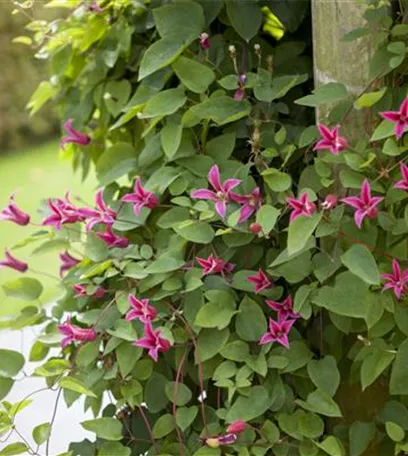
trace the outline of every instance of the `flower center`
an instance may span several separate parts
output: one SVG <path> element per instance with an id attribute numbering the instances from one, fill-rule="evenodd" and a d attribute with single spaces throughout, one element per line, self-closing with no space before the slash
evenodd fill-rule
<path id="1" fill-rule="evenodd" d="M 224 201 L 226 199 L 226 195 L 223 192 L 219 191 L 216 194 L 217 198 L 222 201 Z"/>
<path id="2" fill-rule="evenodd" d="M 278 331 L 276 335 L 278 337 L 276 338 L 281 338 L 285 335 L 284 334 L 282 331 Z"/>

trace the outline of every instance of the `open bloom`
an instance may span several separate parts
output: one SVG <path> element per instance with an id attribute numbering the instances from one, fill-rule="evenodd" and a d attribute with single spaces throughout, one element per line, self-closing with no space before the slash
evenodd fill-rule
<path id="1" fill-rule="evenodd" d="M 408 167 L 403 163 L 400 164 L 400 169 L 402 177 L 402 180 L 398 181 L 394 186 L 394 188 L 395 188 L 407 191 L 408 193 Z"/>
<path id="2" fill-rule="evenodd" d="M 54 226 L 57 230 L 61 229 L 62 225 L 84 221 L 84 217 L 78 212 L 78 208 L 71 203 L 70 198 L 68 192 L 65 196 L 65 200 L 58 198 L 54 200 L 49 199 L 48 204 L 51 214 L 43 220 L 42 225 Z"/>
<path id="3" fill-rule="evenodd" d="M 282 322 L 288 319 L 295 319 L 300 318 L 299 314 L 293 311 L 293 306 L 292 297 L 288 296 L 283 302 L 279 302 L 271 300 L 267 300 L 266 303 L 267 305 L 278 313 L 278 322 Z"/>
<path id="4" fill-rule="evenodd" d="M 82 328 L 75 325 L 71 323 L 69 316 L 64 324 L 58 325 L 58 329 L 64 337 L 61 342 L 62 348 L 64 348 L 71 343 L 76 341 L 87 342 L 95 340 L 97 336 L 96 330 L 89 328 Z"/>
<path id="5" fill-rule="evenodd" d="M 337 155 L 343 150 L 347 148 L 348 146 L 347 140 L 343 137 L 339 136 L 339 126 L 335 127 L 331 130 L 322 124 L 318 124 L 318 129 L 322 139 L 317 142 L 313 150 L 329 150 L 333 155 Z"/>
<path id="6" fill-rule="evenodd" d="M 316 210 L 316 205 L 307 198 L 309 198 L 307 193 L 303 192 L 299 198 L 299 199 L 289 197 L 285 199 L 289 205 L 292 209 L 290 217 L 290 221 L 292 222 L 300 216 L 309 216 L 313 214 Z"/>
<path id="7" fill-rule="evenodd" d="M 134 204 L 133 209 L 136 216 L 140 216 L 141 208 L 146 207 L 152 209 L 156 207 L 159 203 L 159 199 L 151 192 L 147 191 L 142 187 L 140 178 L 136 178 L 134 189 L 134 193 L 130 193 L 122 197 L 121 201 Z"/>
<path id="8" fill-rule="evenodd" d="M 229 425 L 226 431 L 228 433 L 239 434 L 243 432 L 245 430 L 246 426 L 246 422 L 242 420 L 238 420 L 236 421 L 235 421 Z"/>
<path id="9" fill-rule="evenodd" d="M 383 291 L 390 289 L 394 290 L 394 293 L 398 300 L 402 298 L 400 297 L 408 290 L 406 285 L 408 281 L 408 269 L 406 269 L 402 272 L 399 262 L 395 259 L 393 259 L 392 264 L 393 270 L 392 274 L 387 273 L 380 276 L 388 282 L 383 286 Z"/>
<path id="10" fill-rule="evenodd" d="M 65 123 L 63 127 L 68 134 L 62 138 L 60 142 L 60 148 L 64 148 L 67 143 L 72 143 L 84 146 L 90 144 L 90 139 L 89 135 L 83 133 L 73 128 L 73 119 L 68 119 Z"/>
<path id="11" fill-rule="evenodd" d="M 88 220 L 86 224 L 86 230 L 88 231 L 92 229 L 95 225 L 99 223 L 108 225 L 112 225 L 115 221 L 117 213 L 113 210 L 107 206 L 103 198 L 103 189 L 99 189 L 97 193 L 95 198 L 95 202 L 97 209 L 87 208 L 79 208 L 78 213 L 83 217 Z"/>
<path id="12" fill-rule="evenodd" d="M 211 200 L 215 202 L 215 207 L 218 214 L 223 218 L 225 217 L 227 208 L 227 203 L 231 201 L 231 190 L 240 184 L 242 180 L 236 179 L 228 179 L 222 184 L 220 180 L 220 174 L 218 166 L 214 165 L 210 170 L 208 176 L 208 180 L 214 190 L 202 189 L 197 190 L 191 193 L 191 198 L 200 199 Z"/>
<path id="13" fill-rule="evenodd" d="M 132 308 L 126 315 L 126 321 L 131 321 L 137 319 L 146 324 L 150 322 L 155 319 L 157 315 L 157 311 L 154 307 L 149 305 L 149 299 L 138 299 L 133 295 L 129 293 L 128 300 L 129 303 Z"/>
<path id="14" fill-rule="evenodd" d="M 259 343 L 261 344 L 265 344 L 273 342 L 277 342 L 287 348 L 289 348 L 289 344 L 288 335 L 292 327 L 296 320 L 286 320 L 282 322 L 277 322 L 270 318 L 269 319 L 269 331 L 262 336 Z"/>
<path id="15" fill-rule="evenodd" d="M 223 273 L 227 273 L 231 272 L 235 267 L 234 263 L 226 262 L 221 258 L 219 257 L 214 258 L 212 254 L 206 259 L 197 257 L 196 259 L 199 264 L 203 267 L 203 276 L 211 274 Z"/>
<path id="16" fill-rule="evenodd" d="M 199 39 L 200 45 L 203 50 L 209 49 L 210 45 L 209 38 L 209 34 L 205 32 L 204 32 L 200 34 Z"/>
<path id="17" fill-rule="evenodd" d="M 395 123 L 395 134 L 398 140 L 402 137 L 408 125 L 408 97 L 406 97 L 403 102 L 402 102 L 398 111 L 389 111 L 381 112 L 380 115 L 385 119 Z"/>
<path id="18" fill-rule="evenodd" d="M 97 232 L 96 235 L 106 243 L 108 247 L 112 247 L 125 248 L 129 245 L 129 241 L 126 237 L 122 237 L 115 234 L 112 229 L 111 225 L 106 225 L 106 231 L 104 232 Z"/>
<path id="19" fill-rule="evenodd" d="M 60 278 L 67 271 L 74 267 L 81 261 L 77 259 L 69 254 L 67 250 L 59 255 L 60 261 L 61 259 L 60 274 Z"/>
<path id="20" fill-rule="evenodd" d="M 250 282 L 255 285 L 255 293 L 258 293 L 263 290 L 270 287 L 272 284 L 272 282 L 264 272 L 262 269 L 259 269 L 257 274 L 253 276 L 248 276 L 247 279 Z"/>
<path id="21" fill-rule="evenodd" d="M 17 206 L 15 202 L 15 197 L 13 193 L 9 199 L 9 203 L 0 213 L 0 220 L 6 220 L 11 221 L 19 225 L 23 226 L 27 225 L 30 221 L 30 215 L 24 212 Z"/>
<path id="22" fill-rule="evenodd" d="M 362 186 L 360 199 L 359 197 L 347 197 L 342 199 L 341 201 L 346 204 L 356 209 L 357 209 L 354 215 L 355 222 L 358 228 L 361 228 L 363 221 L 365 217 L 372 219 L 376 217 L 378 213 L 377 205 L 385 199 L 382 197 L 371 197 L 371 189 L 369 181 L 365 179 Z"/>
<path id="23" fill-rule="evenodd" d="M 240 216 L 238 222 L 239 223 L 245 222 L 247 220 L 262 206 L 263 200 L 259 187 L 256 187 L 250 194 L 246 195 L 239 195 L 235 193 L 231 193 L 231 199 L 240 204 L 242 204 L 240 211 Z"/>
<path id="24" fill-rule="evenodd" d="M 73 286 L 73 288 L 76 293 L 74 297 L 76 298 L 92 296 L 99 299 L 103 297 L 105 293 L 105 289 L 102 287 L 98 287 L 95 291 L 95 292 L 90 295 L 87 291 L 87 287 L 83 285 L 77 284 Z"/>
<path id="25" fill-rule="evenodd" d="M 148 354 L 153 360 L 157 362 L 158 358 L 159 352 L 166 352 L 170 349 L 171 345 L 169 341 L 161 337 L 161 330 L 153 330 L 151 323 L 150 322 L 145 324 L 144 329 L 144 337 L 137 340 L 134 344 L 135 346 L 144 348 L 148 350 Z"/>
<path id="26" fill-rule="evenodd" d="M 238 87 L 235 92 L 234 95 L 234 99 L 237 101 L 242 101 L 245 95 L 245 86 L 247 77 L 246 74 L 242 74 L 238 76 Z"/>
<path id="27" fill-rule="evenodd" d="M 5 249 L 5 255 L 6 259 L 0 261 L 0 268 L 2 268 L 7 267 L 12 269 L 23 273 L 27 271 L 28 267 L 27 263 L 20 260 L 19 260 L 11 255 L 8 249 Z"/>

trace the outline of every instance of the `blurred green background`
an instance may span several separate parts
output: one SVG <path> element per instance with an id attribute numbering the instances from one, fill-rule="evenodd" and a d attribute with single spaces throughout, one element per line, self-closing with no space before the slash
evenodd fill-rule
<path id="1" fill-rule="evenodd" d="M 0 44 L 2 51 L 2 66 L 0 77 L 0 210 L 7 204 L 10 194 L 17 190 L 16 200 L 20 207 L 31 214 L 33 223 L 41 223 L 37 211 L 42 199 L 55 196 L 63 196 L 68 189 L 73 195 L 78 195 L 92 203 L 95 181 L 91 175 L 83 184 L 79 176 L 74 176 L 70 162 L 60 160 L 58 151 L 59 123 L 54 112 L 49 105 L 31 118 L 25 107 L 31 95 L 41 80 L 47 79 L 47 69 L 43 61 L 34 59 L 35 50 L 25 45 L 12 42 L 14 38 L 25 34 L 24 25 L 30 20 L 22 14 L 11 14 L 14 8 L 12 0 L 0 2 Z M 58 252 L 31 257 L 32 245 L 14 251 L 17 257 L 27 261 L 34 270 L 58 276 L 59 263 Z M 22 227 L 8 222 L 0 222 L 0 257 L 3 257 L 4 248 L 13 246 L 40 228 L 35 226 Z M 28 304 L 23 301 L 6 297 L 0 287 L 0 317 L 18 313 L 21 308 Z M 58 294 L 57 281 L 28 271 L 25 275 L 35 277 L 42 281 L 45 287 L 41 302 L 49 301 Z M 19 273 L 5 269 L 0 269 L 0 284 L 19 277 Z M 41 8 L 36 10 L 37 18 L 50 16 L 50 12 Z"/>

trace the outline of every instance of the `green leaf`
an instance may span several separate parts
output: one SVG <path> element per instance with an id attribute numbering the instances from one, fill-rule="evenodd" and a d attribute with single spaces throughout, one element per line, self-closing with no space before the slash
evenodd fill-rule
<path id="1" fill-rule="evenodd" d="M 317 415 L 313 413 L 306 413 L 300 417 L 298 424 L 299 432 L 304 436 L 308 438 L 316 438 L 322 435 L 324 431 L 324 421 Z"/>
<path id="2" fill-rule="evenodd" d="M 89 342 L 81 346 L 78 352 L 76 359 L 76 364 L 80 367 L 85 367 L 87 366 L 96 360 L 99 354 L 100 340 L 95 340 L 97 341 Z"/>
<path id="3" fill-rule="evenodd" d="M 310 216 L 300 216 L 290 223 L 288 231 L 288 244 L 287 248 L 290 255 L 300 251 L 304 248 L 308 241 L 308 240 L 320 222 L 322 217 L 322 213 L 316 213 Z"/>
<path id="4" fill-rule="evenodd" d="M 225 3 L 229 21 L 230 19 L 231 24 L 239 35 L 248 42 L 257 34 L 262 22 L 262 16 L 259 5 L 251 0 L 229 0 Z"/>
<path id="5" fill-rule="evenodd" d="M 344 449 L 341 443 L 337 438 L 333 436 L 329 436 L 322 442 L 321 443 L 315 442 L 315 446 L 316 445 L 323 450 L 330 456 L 345 456 Z"/>
<path id="6" fill-rule="evenodd" d="M 226 418 L 226 422 L 232 422 L 238 420 L 249 421 L 263 415 L 270 406 L 271 402 L 268 392 L 263 386 L 254 386 L 250 388 L 247 396 L 240 396 L 237 398 L 228 412 Z"/>
<path id="7" fill-rule="evenodd" d="M 291 186 L 292 181 L 290 175 L 282 172 L 274 168 L 270 168 L 262 172 L 262 176 L 264 180 L 268 186 L 272 191 L 278 192 L 282 192 L 288 190 Z"/>
<path id="8" fill-rule="evenodd" d="M 176 421 L 181 430 L 184 431 L 192 424 L 198 413 L 198 409 L 196 405 L 191 407 L 182 407 L 177 409 L 176 414 Z"/>
<path id="9" fill-rule="evenodd" d="M 119 81 L 109 81 L 106 85 L 104 91 L 104 98 L 105 104 L 110 114 L 115 117 L 122 111 L 128 101 L 132 88 L 131 84 L 128 80 L 124 79 Z"/>
<path id="10" fill-rule="evenodd" d="M 41 255 L 42 254 L 56 251 L 60 251 L 68 248 L 69 244 L 67 240 L 61 239 L 52 239 L 43 243 L 32 251 L 31 256 Z"/>
<path id="11" fill-rule="evenodd" d="M 395 124 L 389 121 L 384 119 L 378 126 L 375 130 L 370 140 L 371 142 L 380 140 L 394 135 L 395 134 L 394 129 L 395 131 Z"/>
<path id="12" fill-rule="evenodd" d="M 174 113 L 181 107 L 185 104 L 187 98 L 182 88 L 178 88 L 174 89 L 170 89 L 162 91 L 150 98 L 145 107 L 142 113 L 144 118 L 151 118 L 161 116 L 166 116 L 170 115 Z"/>
<path id="13" fill-rule="evenodd" d="M 242 341 L 238 340 L 229 343 L 223 346 L 220 351 L 221 356 L 229 360 L 235 361 L 242 362 L 246 361 L 249 357 L 249 349 L 248 344 Z"/>
<path id="14" fill-rule="evenodd" d="M 95 232 L 90 231 L 87 235 L 85 246 L 85 253 L 84 251 L 85 256 L 95 262 L 99 262 L 103 261 L 107 257 L 109 253 L 108 248 L 105 242 L 94 233 Z"/>
<path id="15" fill-rule="evenodd" d="M 364 357 L 361 368 L 361 379 L 362 389 L 364 390 L 374 382 L 384 371 L 391 363 L 395 359 L 395 354 L 384 350 L 385 349 L 374 349 L 372 353 Z"/>
<path id="16" fill-rule="evenodd" d="M 299 400 L 294 401 L 299 404 L 303 408 L 310 411 L 326 416 L 331 417 L 341 417 L 342 415 L 340 409 L 334 400 L 325 392 L 318 389 L 308 395 L 306 402 Z"/>
<path id="17" fill-rule="evenodd" d="M 174 231 L 182 237 L 187 240 L 193 242 L 203 244 L 207 244 L 211 243 L 214 238 L 215 234 L 213 229 L 208 223 L 199 221 L 190 220 L 186 220 L 180 224 L 173 226 Z"/>
<path id="18" fill-rule="evenodd" d="M 35 427 L 32 432 L 33 438 L 35 442 L 39 445 L 43 444 L 49 437 L 51 434 L 51 424 L 49 423 L 44 423 Z"/>
<path id="19" fill-rule="evenodd" d="M 365 452 L 369 445 L 371 440 L 374 438 L 376 429 L 375 424 L 371 422 L 370 423 L 366 422 L 356 421 L 349 427 L 350 456 L 361 456 Z"/>
<path id="20" fill-rule="evenodd" d="M 329 103 L 337 102 L 348 98 L 348 93 L 346 88 L 344 84 L 331 82 L 320 87 L 314 90 L 312 95 L 309 95 L 296 100 L 295 103 L 300 105 L 314 107 Z"/>
<path id="21" fill-rule="evenodd" d="M 114 325 L 114 329 L 108 329 L 107 332 L 111 335 L 120 339 L 132 342 L 137 339 L 137 334 L 131 322 L 129 322 L 122 320 L 117 320 Z M 128 309 L 128 303 L 127 306 Z"/>
<path id="22" fill-rule="evenodd" d="M 387 90 L 387 86 L 382 89 L 377 91 L 365 93 L 358 98 L 354 103 L 354 107 L 357 109 L 367 108 L 372 106 L 378 102 L 383 96 Z"/>
<path id="23" fill-rule="evenodd" d="M 174 418 L 172 415 L 167 413 L 159 417 L 157 421 L 155 422 L 152 430 L 153 432 L 153 437 L 156 439 L 160 439 L 172 432 L 175 427 Z"/>
<path id="24" fill-rule="evenodd" d="M 182 83 L 191 91 L 199 94 L 204 93 L 215 79 L 215 73 L 207 66 L 202 64 L 195 60 L 180 56 L 172 65 L 176 74 Z"/>
<path id="25" fill-rule="evenodd" d="M 124 342 L 115 351 L 117 359 L 119 365 L 119 369 L 123 377 L 126 377 L 132 370 L 135 364 L 138 360 L 142 354 L 142 350 L 138 347 L 136 347 L 129 343 Z"/>
<path id="26" fill-rule="evenodd" d="M 161 374 L 153 372 L 145 386 L 144 393 L 144 397 L 147 404 L 148 408 L 151 413 L 157 413 L 165 408 L 169 401 L 167 396 L 165 392 L 165 388 L 169 380 Z"/>
<path id="27" fill-rule="evenodd" d="M 217 329 L 205 329 L 201 331 L 198 338 L 198 342 L 197 359 L 203 362 L 215 356 L 222 348 L 226 343 L 229 337 L 229 332 L 228 327 L 220 331 Z"/>
<path id="28" fill-rule="evenodd" d="M 179 383 L 173 382 L 168 382 L 165 387 L 165 391 L 167 396 L 171 402 L 176 404 L 178 406 L 183 406 L 187 404 L 191 400 L 192 396 L 191 390 L 184 384 L 180 382 Z"/>
<path id="29" fill-rule="evenodd" d="M 27 108 L 30 109 L 30 115 L 34 114 L 48 101 L 58 94 L 60 90 L 58 86 L 53 86 L 50 82 L 46 81 L 42 81 L 32 95 L 28 103 L 27 104 Z"/>
<path id="30" fill-rule="evenodd" d="M 11 378 L 16 376 L 20 371 L 23 367 L 25 362 L 24 358 L 22 354 L 16 351 L 3 349 L 0 349 L 0 376 L 7 377 Z"/>
<path id="31" fill-rule="evenodd" d="M 342 263 L 354 274 L 369 284 L 378 285 L 380 284 L 380 277 L 378 267 L 372 254 L 366 246 L 359 244 L 355 244 L 347 250 L 341 257 Z"/>
<path id="32" fill-rule="evenodd" d="M 152 262 L 145 270 L 146 273 L 151 274 L 158 274 L 162 273 L 171 272 L 180 269 L 185 263 L 184 259 L 179 259 L 168 256 L 162 256 L 157 260 Z"/>
<path id="33" fill-rule="evenodd" d="M 246 100 L 239 102 L 227 96 L 219 96 L 210 98 L 199 104 L 192 107 L 191 109 L 192 113 L 201 119 L 213 120 L 217 125 L 223 125 L 240 119 L 249 115 L 251 108 L 250 103 Z"/>
<path id="34" fill-rule="evenodd" d="M 223 293 L 219 300 L 206 303 L 199 311 L 196 317 L 195 325 L 205 328 L 213 328 L 217 327 L 220 330 L 228 326 L 236 310 L 235 302 L 229 293 Z"/>
<path id="35" fill-rule="evenodd" d="M 175 123 L 167 123 L 162 129 L 160 133 L 161 143 L 163 150 L 168 158 L 170 159 L 174 156 L 178 149 L 180 145 L 182 136 L 183 126 Z"/>
<path id="36" fill-rule="evenodd" d="M 282 98 L 294 87 L 308 80 L 308 74 L 287 75 L 279 76 L 274 76 L 267 70 L 261 68 L 259 69 L 254 89 L 254 95 L 258 100 L 267 102 L 269 103 L 276 99 Z"/>
<path id="37" fill-rule="evenodd" d="M 14 383 L 14 380 L 10 378 L 0 376 L 0 400 L 4 399 L 10 391 Z"/>
<path id="38" fill-rule="evenodd" d="M 340 375 L 339 371 L 337 367 L 337 363 L 334 357 L 329 355 L 319 360 L 312 360 L 308 363 L 307 368 L 308 373 L 311 380 L 317 388 L 319 388 L 324 391 L 331 396 L 334 396 L 340 383 Z"/>
<path id="39" fill-rule="evenodd" d="M 136 167 L 136 152 L 131 144 L 123 142 L 117 142 L 112 146 L 105 150 L 99 158 L 96 164 L 96 171 L 100 182 L 103 187 L 115 181 L 132 170 Z"/>
<path id="40" fill-rule="evenodd" d="M 28 450 L 28 448 L 26 444 L 21 442 L 17 442 L 8 445 L 1 450 L 0 451 L 0 455 L 3 456 L 12 456 L 24 453 L 29 455 Z"/>
<path id="41" fill-rule="evenodd" d="M 405 435 L 405 431 L 397 424 L 393 422 L 389 421 L 388 420 L 385 424 L 386 431 L 388 435 L 393 441 L 398 442 L 402 441 L 404 439 Z"/>
<path id="42" fill-rule="evenodd" d="M 59 385 L 61 388 L 76 392 L 90 397 L 97 397 L 83 382 L 76 378 L 72 377 L 64 377 L 59 381 Z"/>
<path id="43" fill-rule="evenodd" d="M 404 395 L 408 394 L 408 384 L 407 380 L 408 372 L 408 338 L 399 346 L 396 356 L 395 361 L 392 368 L 390 380 L 390 395 Z"/>
<path id="44" fill-rule="evenodd" d="M 27 301 L 33 301 L 37 299 L 41 296 L 43 289 L 42 284 L 37 279 L 24 277 L 3 283 L 2 287 L 6 296 L 15 297 Z"/>
<path id="45" fill-rule="evenodd" d="M 95 433 L 97 437 L 107 440 L 115 441 L 119 441 L 123 438 L 122 433 L 122 426 L 121 422 L 114 418 L 106 417 L 102 417 L 104 418 L 99 418 L 82 422 L 81 424 L 84 429 L 89 431 Z"/>
<path id="46" fill-rule="evenodd" d="M 127 447 L 126 447 L 122 444 L 118 442 L 106 442 L 102 444 L 98 453 L 98 456 L 131 456 L 131 448 Z"/>
<path id="47" fill-rule="evenodd" d="M 217 160 L 226 160 L 230 157 L 234 150 L 236 142 L 236 136 L 235 132 L 229 132 L 211 139 L 206 145 L 206 153 L 210 156 Z"/>
<path id="48" fill-rule="evenodd" d="M 238 314 L 236 318 L 236 323 L 235 325 L 238 336 L 245 341 L 253 342 L 258 341 L 263 334 L 267 331 L 267 322 L 264 313 L 259 305 L 249 297 L 245 296 L 240 305 Z"/>
<path id="49" fill-rule="evenodd" d="M 257 211 L 256 216 L 256 222 L 260 224 L 262 228 L 263 233 L 268 234 L 271 232 L 275 225 L 280 213 L 280 211 L 271 205 L 265 204 Z"/>

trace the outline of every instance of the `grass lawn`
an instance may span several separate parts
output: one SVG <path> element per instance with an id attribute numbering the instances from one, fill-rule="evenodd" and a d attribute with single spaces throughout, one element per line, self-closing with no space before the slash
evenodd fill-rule
<path id="1" fill-rule="evenodd" d="M 96 181 L 94 176 L 89 176 L 83 184 L 79 175 L 74 175 L 69 161 L 60 161 L 58 154 L 58 144 L 54 142 L 13 154 L 0 156 L 0 209 L 5 206 L 11 193 L 17 190 L 16 201 L 21 208 L 31 214 L 33 223 L 39 223 L 40 219 L 37 213 L 38 208 L 42 199 L 55 196 L 63 196 L 68 189 L 73 195 L 79 195 L 87 201 L 92 202 Z M 34 247 L 32 245 L 14 251 L 17 257 L 27 261 L 32 268 L 37 271 L 44 271 L 57 277 L 59 263 L 58 252 L 54 252 L 32 257 L 29 256 Z M 10 247 L 41 228 L 34 226 L 21 227 L 15 224 L 5 221 L 0 223 L 0 257 L 3 257 L 4 247 Z M 26 302 L 5 296 L 3 291 L 0 287 L 0 317 L 17 313 L 22 307 L 27 306 Z M 24 276 L 35 277 L 42 281 L 45 288 L 40 301 L 47 302 L 58 294 L 57 281 L 28 271 Z M 0 269 L 0 285 L 6 281 L 18 278 L 21 274 L 7 269 Z"/>

